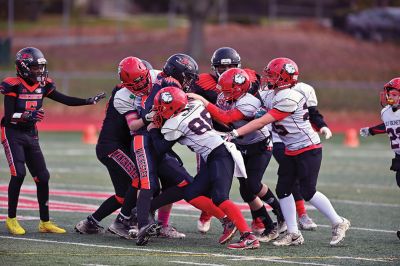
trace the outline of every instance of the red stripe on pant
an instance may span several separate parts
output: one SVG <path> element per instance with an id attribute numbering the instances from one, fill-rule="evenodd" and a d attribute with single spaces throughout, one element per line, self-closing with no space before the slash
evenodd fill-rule
<path id="1" fill-rule="evenodd" d="M 11 176 L 17 176 L 16 168 L 14 162 L 11 150 L 9 144 L 6 134 L 5 129 L 5 127 L 1 127 L 1 139 L 5 152 L 7 160 L 9 165 Z"/>
<path id="2" fill-rule="evenodd" d="M 136 157 L 136 160 L 140 178 L 140 189 L 150 189 L 149 170 L 146 153 L 145 154 L 144 141 L 144 137 L 140 135 L 136 136 L 134 136 L 133 147 L 134 152 Z M 134 183 L 133 181 L 132 186 Z"/>

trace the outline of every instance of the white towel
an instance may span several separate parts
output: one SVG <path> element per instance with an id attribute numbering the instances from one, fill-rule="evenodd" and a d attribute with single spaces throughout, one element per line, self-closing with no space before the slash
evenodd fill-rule
<path id="1" fill-rule="evenodd" d="M 224 143 L 227 149 L 231 154 L 233 158 L 235 164 L 234 171 L 234 176 L 237 177 L 247 178 L 247 175 L 243 158 L 240 152 L 241 151 L 238 151 L 234 143 L 224 141 Z"/>

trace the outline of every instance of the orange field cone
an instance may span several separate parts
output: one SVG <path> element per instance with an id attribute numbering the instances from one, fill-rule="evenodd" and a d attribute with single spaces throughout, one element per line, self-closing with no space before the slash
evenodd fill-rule
<path id="1" fill-rule="evenodd" d="M 96 144 L 98 139 L 97 135 L 97 131 L 95 125 L 91 124 L 87 126 L 86 126 L 83 131 L 82 141 L 87 144 Z"/>
<path id="2" fill-rule="evenodd" d="M 344 145 L 348 147 L 355 148 L 359 146 L 360 144 L 359 138 L 358 137 L 358 133 L 356 129 L 352 128 L 347 130 L 346 129 L 344 141 Z"/>

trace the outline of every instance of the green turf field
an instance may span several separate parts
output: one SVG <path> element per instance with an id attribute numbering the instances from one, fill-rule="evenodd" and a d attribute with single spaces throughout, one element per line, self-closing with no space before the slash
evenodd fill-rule
<path id="1" fill-rule="evenodd" d="M 361 140 L 361 147 L 353 149 L 342 146 L 343 136 L 337 135 L 331 140 L 324 142 L 324 156 L 318 188 L 329 197 L 339 214 L 351 220 L 352 226 L 341 246 L 333 248 L 329 246 L 330 236 L 330 228 L 327 220 L 314 210 L 309 210 L 309 214 L 319 226 L 316 232 L 303 232 L 305 242 L 303 246 L 278 248 L 270 244 L 262 244 L 259 250 L 231 251 L 217 242 L 221 229 L 218 221 L 213 220 L 212 227 L 209 233 L 202 235 L 197 232 L 196 223 L 199 211 L 175 209 L 171 219 L 174 226 L 187 235 L 185 240 L 152 239 L 146 247 L 137 247 L 134 241 L 124 240 L 107 233 L 103 235 L 80 235 L 74 232 L 73 228 L 76 223 L 86 217 L 89 213 L 74 211 L 70 212 L 53 210 L 56 203 L 85 204 L 92 207 L 100 204 L 101 199 L 50 195 L 50 216 L 61 226 L 67 229 L 69 233 L 62 235 L 37 233 L 38 210 L 18 210 L 18 216 L 33 217 L 33 220 L 20 221 L 27 231 L 27 235 L 15 237 L 6 232 L 3 219 L 0 225 L 0 265 L 242 265 L 400 265 L 400 242 L 395 232 L 400 229 L 400 190 L 396 184 L 394 173 L 389 170 L 392 154 L 385 136 L 376 136 Z M 97 160 L 95 154 L 95 145 L 81 144 L 81 135 L 77 133 L 41 133 L 41 142 L 51 175 L 50 190 L 112 192 L 112 186 L 106 170 Z M 1 215 L 6 215 L 5 188 L 10 178 L 3 151 L 0 160 L 0 181 Z M 265 183 L 275 189 L 277 165 L 273 159 L 264 177 Z M 177 147 L 189 170 L 193 173 L 195 169 L 194 155 L 185 148 Z M 238 182 L 235 182 L 230 194 L 234 200 L 239 202 Z M 28 174 L 23 188 L 27 189 L 34 188 L 33 182 Z M 26 194 L 22 193 L 21 197 L 29 201 L 37 201 L 34 193 Z M 107 227 L 115 216 L 103 220 L 102 225 Z M 246 217 L 250 218 L 249 212 L 245 212 Z"/>

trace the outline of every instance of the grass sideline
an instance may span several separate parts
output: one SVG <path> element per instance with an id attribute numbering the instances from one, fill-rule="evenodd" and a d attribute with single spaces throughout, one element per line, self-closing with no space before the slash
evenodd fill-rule
<path id="1" fill-rule="evenodd" d="M 400 229 L 400 192 L 395 182 L 394 173 L 388 170 L 392 156 L 386 136 L 376 136 L 361 140 L 361 147 L 353 149 L 342 146 L 343 136 L 336 134 L 332 140 L 324 142 L 324 157 L 318 185 L 319 190 L 328 196 L 339 213 L 352 221 L 352 228 L 348 233 L 344 243 L 339 247 L 333 248 L 329 247 L 330 231 L 327 220 L 314 210 L 310 209 L 309 213 L 319 226 L 316 232 L 304 232 L 305 244 L 299 247 L 280 248 L 264 243 L 259 250 L 238 252 L 228 250 L 216 242 L 222 229 L 217 221 L 213 219 L 211 231 L 203 236 L 196 231 L 196 222 L 199 212 L 191 209 L 173 208 L 172 224 L 187 235 L 185 240 L 152 239 L 147 247 L 137 247 L 133 242 L 121 239 L 109 234 L 98 236 L 77 234 L 72 230 L 75 224 L 87 216 L 87 212 L 75 212 L 57 211 L 53 207 L 55 203 L 66 202 L 72 204 L 100 205 L 101 199 L 50 195 L 51 216 L 61 226 L 69 230 L 67 235 L 41 234 L 37 232 L 37 220 L 20 221 L 27 231 L 27 235 L 15 237 L 8 234 L 2 221 L 0 227 L 0 265 L 7 265 L 151 265 L 242 265 L 246 263 L 253 265 L 398 265 L 400 261 L 400 240 L 395 236 L 395 231 Z M 81 144 L 81 135 L 77 133 L 40 133 L 42 147 L 51 175 L 50 191 L 54 190 L 112 192 L 112 185 L 105 169 L 96 159 L 94 145 Z M 194 155 L 185 148 L 178 146 L 176 150 L 180 153 L 189 171 L 193 173 L 195 169 Z M 275 188 L 277 165 L 273 159 L 264 176 L 264 180 L 271 188 Z M 10 179 L 4 156 L 0 156 L 1 185 L 6 185 Z M 238 190 L 238 182 L 235 181 L 230 196 L 236 201 L 241 202 Z M 38 210 L 20 210 L 17 215 L 38 217 Z M 24 189 L 34 186 L 29 174 L 24 182 Z M 20 196 L 35 201 L 35 194 L 23 194 Z M 102 223 L 106 228 L 115 216 L 105 219 Z M 3 207 L 4 201 L 5 191 L 0 191 Z M 0 214 L 7 214 L 6 208 L 2 207 Z M 250 219 L 249 213 L 245 212 L 246 218 Z"/>

